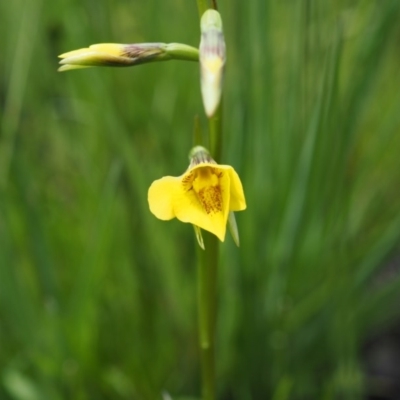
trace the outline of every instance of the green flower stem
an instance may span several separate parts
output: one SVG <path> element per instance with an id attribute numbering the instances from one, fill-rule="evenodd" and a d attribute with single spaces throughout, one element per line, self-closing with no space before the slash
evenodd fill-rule
<path id="1" fill-rule="evenodd" d="M 216 400 L 215 347 L 216 326 L 217 314 L 217 276 L 219 257 L 219 242 L 217 237 L 203 230 L 203 235 L 205 250 L 198 248 L 198 308 L 199 330 L 199 342 L 201 359 L 202 389 L 202 400 Z M 209 145 L 211 154 L 215 160 L 219 161 L 222 151 L 222 108 L 220 103 L 218 109 L 213 117 L 209 119 Z M 200 21 L 205 11 L 209 8 L 208 0 L 197 0 Z M 216 0 L 212 5 L 216 9 Z M 197 134 L 197 139 L 201 136 Z"/>
<path id="2" fill-rule="evenodd" d="M 189 61 L 194 61 L 198 62 L 199 60 L 199 53 L 198 49 L 188 45 L 179 43 L 169 43 L 168 45 L 167 43 L 165 50 L 168 55 L 173 59 L 177 59 Z"/>
<path id="3" fill-rule="evenodd" d="M 218 241 L 217 237 L 207 232 L 203 231 L 203 237 L 205 245 L 205 250 L 198 248 L 198 306 L 199 328 L 199 340 L 201 359 L 202 383 L 202 400 L 215 400 L 216 396 L 215 363 L 215 334 L 217 305 L 217 290 L 218 252 Z"/>
<path id="4" fill-rule="evenodd" d="M 209 118 L 209 133 L 210 151 L 212 156 L 217 162 L 221 162 L 222 147 L 223 143 L 222 142 L 222 98 L 219 105 L 213 117 Z"/>
<path id="5" fill-rule="evenodd" d="M 206 10 L 210 8 L 209 3 L 207 0 L 197 0 L 197 3 L 199 14 L 200 19 L 201 17 Z M 218 0 L 213 0 L 211 1 L 212 5 L 211 8 L 218 10 L 217 1 Z"/>
<path id="6" fill-rule="evenodd" d="M 208 1 L 206 0 L 197 0 L 197 3 L 199 15 L 200 19 L 201 17 L 207 9 L 209 9 Z"/>

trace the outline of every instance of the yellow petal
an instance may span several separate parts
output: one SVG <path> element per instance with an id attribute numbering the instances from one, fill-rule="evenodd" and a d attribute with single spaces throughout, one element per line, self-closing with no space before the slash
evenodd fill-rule
<path id="1" fill-rule="evenodd" d="M 174 207 L 176 216 L 180 221 L 194 224 L 195 225 L 214 234 L 222 241 L 224 241 L 226 230 L 226 220 L 222 211 L 214 211 L 207 213 L 193 191 L 192 189 L 190 192 L 185 193 L 182 191 L 179 197 L 175 197 Z"/>
<path id="2" fill-rule="evenodd" d="M 89 46 L 90 47 L 71 51 L 60 55 L 59 57 L 63 59 L 60 62 L 63 66 L 59 68 L 59 71 L 65 71 L 73 69 L 77 69 L 82 67 L 97 66 L 119 66 L 117 67 L 132 65 L 136 61 L 125 55 L 124 50 L 128 45 L 119 44 L 105 43 L 103 44 L 97 44 Z M 76 65 L 79 67 L 74 67 Z"/>
<path id="3" fill-rule="evenodd" d="M 128 65 L 132 63 L 132 61 L 130 58 L 126 57 L 111 55 L 107 53 L 103 53 L 95 51 L 89 51 L 84 53 L 80 53 L 76 55 L 72 55 L 68 57 L 61 60 L 59 64 L 84 65 L 90 66 L 113 65 L 119 66 L 122 65 Z"/>
<path id="4" fill-rule="evenodd" d="M 158 218 L 164 220 L 168 220 L 175 217 L 183 222 L 195 225 L 216 235 L 222 241 L 224 241 L 229 208 L 230 186 L 230 180 L 228 171 L 223 170 L 219 179 L 218 189 L 214 190 L 220 190 L 221 205 L 217 207 L 212 204 L 205 208 L 204 203 L 202 203 L 199 196 L 190 184 L 185 183 L 194 177 L 195 173 L 194 171 L 201 168 L 213 168 L 221 172 L 214 164 L 202 164 L 195 167 L 180 177 L 175 177 L 167 176 L 155 181 L 149 188 L 148 197 L 150 211 Z M 206 194 L 206 200 L 210 193 Z"/>
<path id="5" fill-rule="evenodd" d="M 64 58 L 80 56 L 86 55 L 89 53 L 90 55 L 96 53 L 96 52 L 101 53 L 105 53 L 109 55 L 119 56 L 123 54 L 123 51 L 126 45 L 121 44 L 105 43 L 103 44 L 96 44 L 92 45 L 87 48 L 83 48 L 67 52 L 60 55 L 59 54 L 59 58 Z"/>
<path id="6" fill-rule="evenodd" d="M 148 199 L 150 210 L 156 217 L 162 220 L 169 220 L 176 217 L 174 210 L 173 204 L 176 197 L 175 193 L 179 191 L 182 185 L 181 182 L 182 177 L 177 177 L 167 176 L 153 182 L 148 191 Z"/>
<path id="7" fill-rule="evenodd" d="M 182 194 L 178 202 L 176 201 L 175 211 L 177 218 L 184 222 L 190 222 L 216 235 L 222 241 L 224 241 L 229 208 L 230 184 L 229 174 L 225 170 L 214 164 L 204 163 L 194 167 L 183 177 L 187 177 L 191 174 L 201 178 L 201 174 L 206 174 L 203 178 L 204 194 L 195 190 L 196 182 L 194 181 L 192 190 L 182 190 Z M 207 181 L 206 176 L 212 170 L 213 179 L 217 179 L 216 182 Z M 216 186 L 212 186 L 217 182 Z M 215 175 L 218 174 L 218 179 Z"/>
<path id="8" fill-rule="evenodd" d="M 210 163 L 201 163 L 191 169 L 193 170 L 206 166 L 212 168 L 217 168 L 215 169 L 226 171 L 226 174 L 228 174 L 230 182 L 229 211 L 239 211 L 247 209 L 246 203 L 243 189 L 241 181 L 238 175 L 232 166 L 228 165 L 222 165 Z"/>
<path id="9" fill-rule="evenodd" d="M 229 207 L 230 211 L 240 211 L 246 209 L 246 203 L 243 189 L 241 181 L 238 175 L 234 169 L 230 168 L 229 172 L 230 180 L 230 205 Z"/>
<path id="10" fill-rule="evenodd" d="M 85 65 L 75 65 L 65 64 L 67 65 L 63 65 L 60 67 L 58 69 L 59 72 L 71 70 L 77 69 L 90 68 L 93 66 Z"/>
<path id="11" fill-rule="evenodd" d="M 109 54 L 109 55 L 120 56 L 124 53 L 124 49 L 128 46 L 124 44 L 108 43 L 103 43 L 101 44 L 95 44 L 90 46 L 90 49 L 101 52 Z"/>

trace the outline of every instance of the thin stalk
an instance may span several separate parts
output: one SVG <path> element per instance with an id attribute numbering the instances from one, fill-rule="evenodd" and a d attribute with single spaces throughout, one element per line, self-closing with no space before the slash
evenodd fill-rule
<path id="1" fill-rule="evenodd" d="M 207 0 L 197 0 L 197 4 L 200 18 L 206 10 L 210 8 L 209 3 Z M 211 8 L 218 10 L 217 0 L 211 0 Z"/>
<path id="2" fill-rule="evenodd" d="M 215 115 L 209 118 L 209 139 L 210 151 L 212 156 L 217 162 L 221 161 L 222 148 L 223 144 L 222 139 L 222 98 L 221 101 L 215 114 Z"/>
<path id="3" fill-rule="evenodd" d="M 207 232 L 203 232 L 205 250 L 198 249 L 198 305 L 199 327 L 199 340 L 201 359 L 202 383 L 202 400 L 215 400 L 216 396 L 215 361 L 215 343 L 217 311 L 217 276 L 219 257 L 219 242 L 217 237 Z M 209 119 L 209 136 L 210 150 L 212 155 L 216 160 L 220 159 L 222 148 L 222 110 L 221 103 L 216 113 L 213 117 Z"/>
<path id="4" fill-rule="evenodd" d="M 219 242 L 216 236 L 204 231 L 203 235 L 205 250 L 198 249 L 198 306 L 199 328 L 199 340 L 201 359 L 202 385 L 202 400 L 215 400 L 216 396 L 215 361 L 215 343 L 217 311 L 217 276 L 219 257 Z M 216 113 L 213 117 L 209 119 L 209 140 L 211 155 L 219 161 L 222 150 L 222 108 L 220 104 Z"/>
<path id="5" fill-rule="evenodd" d="M 199 117 L 200 116 L 196 115 L 195 114 L 194 121 L 193 140 L 194 146 L 204 146 L 203 134 L 201 129 Z"/>
<path id="6" fill-rule="evenodd" d="M 197 0 L 198 11 L 199 13 L 199 18 L 201 18 L 201 17 L 207 9 L 209 9 L 208 1 L 206 0 Z"/>
<path id="7" fill-rule="evenodd" d="M 217 277 L 219 257 L 219 242 L 217 237 L 207 232 L 203 232 L 203 236 L 205 249 L 203 250 L 198 247 L 198 308 L 199 341 L 201 362 L 201 372 L 202 400 L 216 400 L 215 347 L 216 328 L 217 312 Z M 213 158 L 218 162 L 222 153 L 222 107 L 220 103 L 215 115 L 209 119 L 209 149 Z M 208 0 L 197 0 L 200 20 L 205 11 L 209 8 Z M 217 10 L 217 5 L 216 0 L 212 0 L 213 8 Z"/>
<path id="8" fill-rule="evenodd" d="M 203 232 L 203 236 L 205 244 L 205 250 L 198 249 L 198 307 L 199 329 L 199 340 L 201 360 L 202 384 L 202 400 L 215 400 L 216 396 L 215 361 L 215 337 L 217 309 L 217 284 L 218 258 L 218 241 L 217 237 L 207 232 Z"/>

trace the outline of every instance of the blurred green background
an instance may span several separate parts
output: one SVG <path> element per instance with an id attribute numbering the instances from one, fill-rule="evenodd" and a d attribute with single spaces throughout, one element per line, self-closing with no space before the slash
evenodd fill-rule
<path id="1" fill-rule="evenodd" d="M 152 181 L 166 175 L 180 175 L 187 167 L 195 114 L 201 115 L 202 127 L 206 129 L 199 89 L 199 69 L 196 63 L 173 61 L 122 69 L 103 68 L 57 73 L 57 54 L 96 43 L 179 42 L 199 46 L 199 24 L 195 0 L 142 1 L 114 0 L 17 0 L 0 2 L 0 101 L 1 107 L 0 166 L 0 400 L 168 399 L 199 398 L 199 359 L 197 341 L 195 242 L 192 228 L 185 223 L 158 221 L 148 211 L 147 190 Z M 400 322 L 400 155 L 400 0 L 347 0 L 218 1 L 224 24 L 228 58 L 224 89 L 224 153 L 221 162 L 233 165 L 242 178 L 249 209 L 237 215 L 242 245 L 239 250 L 228 235 L 221 249 L 217 359 L 219 400 L 292 399 L 388 399 L 400 392 L 398 367 L 386 369 L 396 354 L 396 342 L 380 340 Z"/>

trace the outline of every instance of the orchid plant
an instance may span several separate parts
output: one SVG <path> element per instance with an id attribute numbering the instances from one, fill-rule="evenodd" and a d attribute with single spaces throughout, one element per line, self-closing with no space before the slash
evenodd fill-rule
<path id="1" fill-rule="evenodd" d="M 175 218 L 183 222 L 193 224 L 198 244 L 204 251 L 198 254 L 199 339 L 202 369 L 202 394 L 204 400 L 216 399 L 215 364 L 216 287 L 218 260 L 218 240 L 224 241 L 228 224 L 235 243 L 239 246 L 239 235 L 233 211 L 245 210 L 246 204 L 242 184 L 238 175 L 232 166 L 218 164 L 213 158 L 219 159 L 221 153 L 222 117 L 221 105 L 223 76 L 226 59 L 226 52 L 222 21 L 214 0 L 212 8 L 208 8 L 204 1 L 198 0 L 200 17 L 201 38 L 199 49 L 181 43 L 150 43 L 128 44 L 102 43 L 62 54 L 59 71 L 65 71 L 100 66 L 123 67 L 174 59 L 200 62 L 201 90 L 205 113 L 209 120 L 210 151 L 199 143 L 189 152 L 190 164 L 185 173 L 178 177 L 166 176 L 152 183 L 148 192 L 148 199 L 150 210 L 160 220 L 169 220 Z M 212 234 L 203 239 L 202 229 Z"/>

